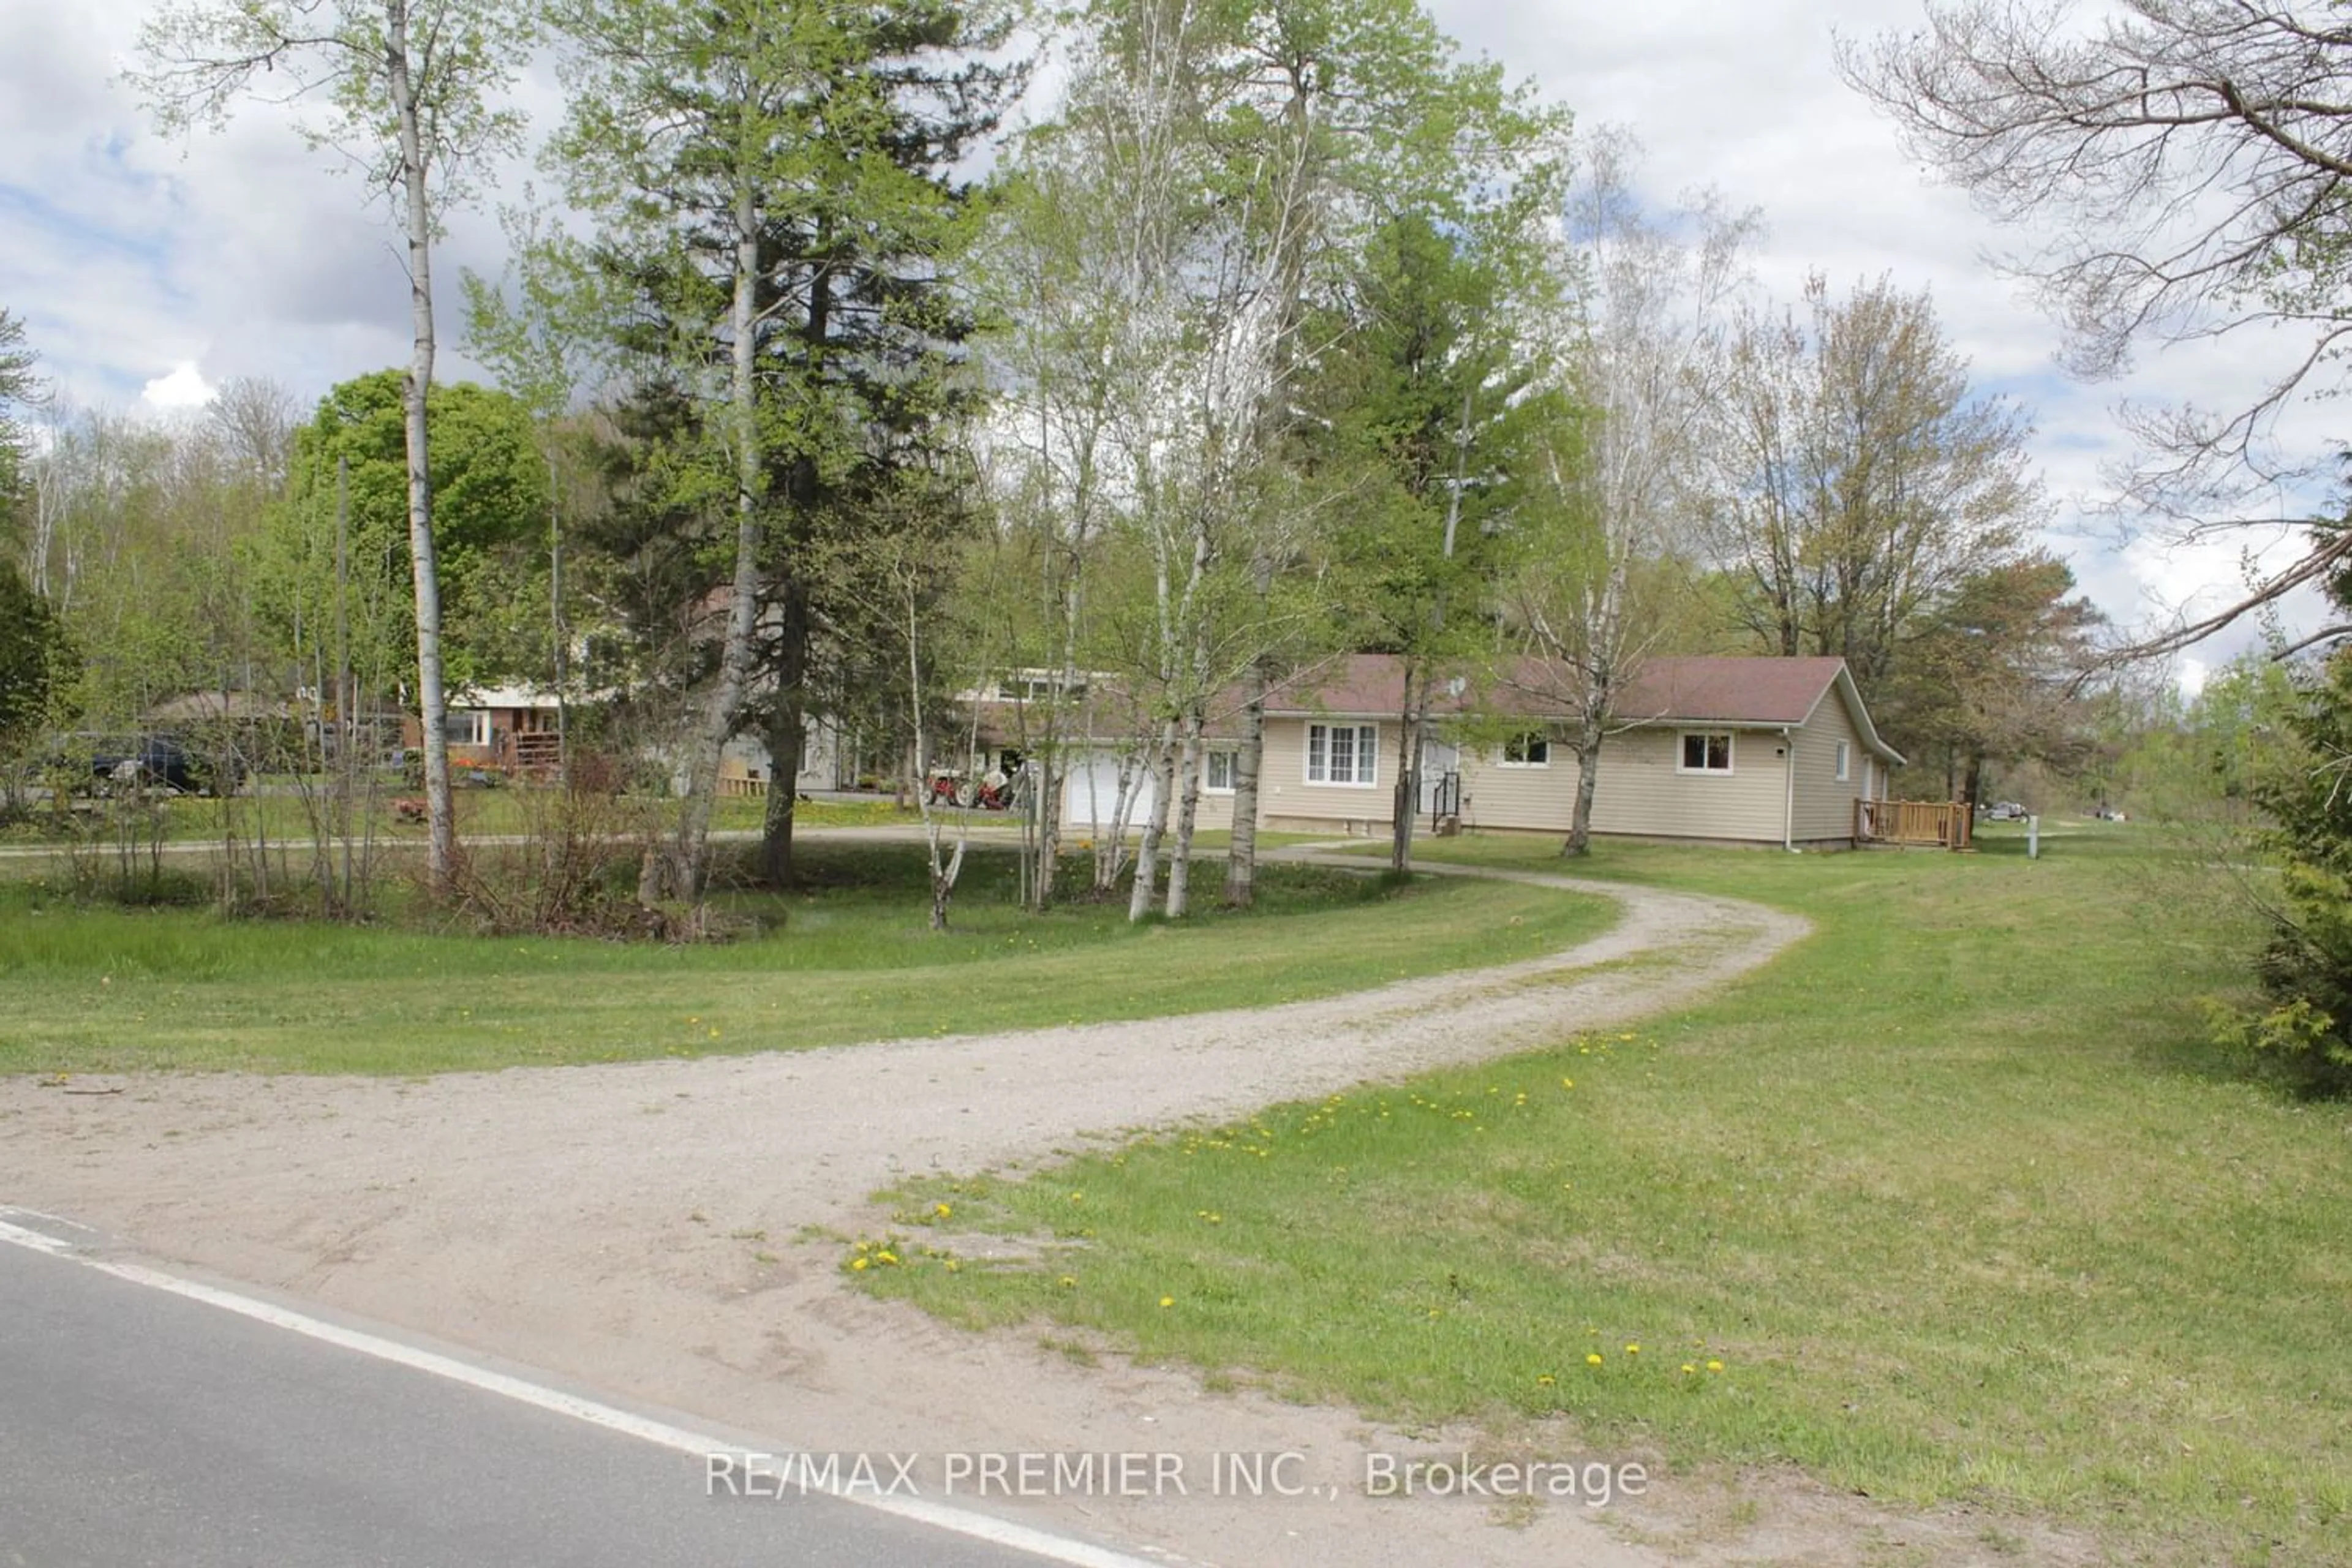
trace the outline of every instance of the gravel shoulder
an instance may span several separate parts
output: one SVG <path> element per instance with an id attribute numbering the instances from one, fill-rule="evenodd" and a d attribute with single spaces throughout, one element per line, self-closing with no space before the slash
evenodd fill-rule
<path id="1" fill-rule="evenodd" d="M 26 1079 L 0 1080 L 0 1200 L 98 1225 L 139 1252 L 378 1320 L 812 1449 L 1303 1451 L 1336 1467 L 1405 1440 L 1343 1410 L 1287 1405 L 1250 1393 L 1209 1394 L 1191 1373 L 1109 1361 L 1080 1368 L 1018 1333 L 971 1336 L 844 1289 L 834 1236 L 870 1229 L 872 1193 L 903 1176 L 1032 1163 L 1086 1142 L 1507 1053 L 1674 1007 L 1767 961 L 1807 931 L 1799 918 L 1736 900 L 1535 874 L 1469 871 L 1601 895 L 1623 907 L 1616 927 L 1570 952 L 1496 969 L 1417 979 L 1345 997 L 1157 1020 L 696 1060 L 453 1075 L 419 1081 L 184 1075 L 117 1079 L 122 1093 L 70 1095 Z M 1648 1563 L 1667 1562 L 1571 1507 L 1489 1515 L 1476 1502 L 1071 1500 L 1005 1506 L 1008 1514 L 1185 1562 L 1230 1564 Z"/>

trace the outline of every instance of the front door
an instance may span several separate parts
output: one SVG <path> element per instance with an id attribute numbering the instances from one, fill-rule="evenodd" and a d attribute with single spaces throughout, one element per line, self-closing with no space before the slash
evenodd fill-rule
<path id="1" fill-rule="evenodd" d="M 1426 816 L 1437 811 L 1443 800 L 1441 792 L 1448 776 L 1459 771 L 1459 748 L 1454 744 L 1432 739 L 1424 742 L 1420 776 L 1418 811 Z"/>

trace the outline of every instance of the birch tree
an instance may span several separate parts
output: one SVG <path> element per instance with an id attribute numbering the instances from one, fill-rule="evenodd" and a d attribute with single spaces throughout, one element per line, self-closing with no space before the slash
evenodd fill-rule
<path id="1" fill-rule="evenodd" d="M 1418 0 L 1247 0 L 1243 5 L 1180 6 L 1164 0 L 1103 0 L 1087 13 L 1124 59 L 1167 35 L 1169 15 L 1187 17 L 1190 100 L 1232 211 L 1247 213 L 1265 365 L 1253 410 L 1258 477 L 1234 549 L 1244 557 L 1260 625 L 1276 630 L 1293 624 L 1283 603 L 1286 582 L 1312 544 L 1297 487 L 1286 471 L 1297 429 L 1296 382 L 1322 345 L 1302 334 L 1317 288 L 1350 276 L 1381 225 L 1402 212 L 1421 212 L 1454 226 L 1542 179 L 1566 116 L 1538 103 L 1528 87 L 1510 88 L 1494 62 L 1463 60 Z M 1224 886 L 1226 902 L 1244 907 L 1253 900 L 1265 694 L 1290 660 L 1282 637 L 1270 636 L 1242 673 L 1241 742 L 1234 759 L 1234 832 Z"/>
<path id="2" fill-rule="evenodd" d="M 1123 306 L 1119 186 L 1125 168 L 1083 123 L 1064 123 L 1034 133 L 1023 147 L 984 246 L 978 283 L 985 306 L 1002 324 L 985 348 L 1001 389 L 989 431 L 989 471 L 1003 528 L 1034 542 L 1036 605 L 1033 646 L 1046 685 L 1028 752 L 1034 764 L 1039 818 L 1034 869 L 1027 883 L 1033 908 L 1044 908 L 1055 896 L 1060 840 L 1059 801 L 1070 754 L 1103 741 L 1081 699 L 1090 664 L 1093 581 L 1118 498 L 1112 408 L 1129 367 L 1120 356 Z M 1126 834 L 1123 809 L 1105 817 L 1097 802 L 1097 866 L 1116 860 Z"/>
<path id="3" fill-rule="evenodd" d="M 1263 203 L 1289 199 L 1281 178 L 1219 184 L 1220 165 L 1203 122 L 1202 71 L 1219 17 L 1214 8 L 1171 0 L 1132 7 L 1083 52 L 1062 116 L 1028 139 L 996 254 L 999 298 L 1019 323 L 999 339 L 996 360 L 1011 389 L 994 438 L 1046 536 L 1045 616 L 1053 623 L 1055 701 L 1076 686 L 1089 580 L 1105 553 L 1130 573 L 1118 585 L 1140 585 L 1124 630 L 1101 639 L 1127 648 L 1120 671 L 1148 715 L 1140 751 L 1153 804 L 1138 847 L 1129 917 L 1139 920 L 1159 900 L 1162 851 L 1172 842 L 1166 910 L 1181 916 L 1190 905 L 1190 847 L 1208 705 L 1221 680 L 1239 672 L 1224 605 L 1237 517 L 1249 503 L 1258 458 L 1269 340 L 1260 229 Z"/>
<path id="4" fill-rule="evenodd" d="M 1105 161 L 1129 195 L 1118 210 L 1128 241 L 1116 274 L 1122 375 L 1111 405 L 1112 428 L 1122 463 L 1123 510 L 1151 586 L 1151 613 L 1144 670 L 1156 721 L 1146 757 L 1154 794 L 1136 854 L 1129 916 L 1139 920 L 1157 900 L 1161 850 L 1171 847 L 1164 911 L 1172 919 L 1189 912 L 1192 841 L 1202 783 L 1208 709 L 1216 693 L 1259 657 L 1249 635 L 1263 620 L 1235 613 L 1234 574 L 1270 454 L 1265 408 L 1288 335 L 1279 249 L 1264 242 L 1297 225 L 1306 195 L 1296 166 L 1255 165 L 1245 179 L 1228 180 L 1199 96 L 1217 38 L 1215 10 L 1174 1 L 1138 8 L 1102 58 L 1092 90 Z"/>
<path id="5" fill-rule="evenodd" d="M 400 220 L 404 233 L 414 345 L 405 384 L 409 527 L 419 699 L 428 814 L 428 877 L 436 896 L 449 892 L 456 847 L 446 741 L 440 595 L 436 567 L 425 412 L 437 349 L 432 266 L 443 204 L 466 199 L 478 164 L 514 144 L 520 117 L 499 100 L 531 36 L 531 9 L 489 0 L 173 0 L 150 17 L 141 31 L 142 67 L 129 73 L 167 133 L 221 125 L 246 98 L 306 106 L 302 132 L 313 145 L 331 146 L 352 160 Z"/>
<path id="6" fill-rule="evenodd" d="M 1696 211 L 1649 217 L 1630 182 L 1634 148 L 1622 135 L 1598 139 L 1567 208 L 1557 267 L 1570 280 L 1570 308 L 1550 324 L 1551 344 L 1566 369 L 1565 394 L 1534 445 L 1528 484 L 1533 498 L 1517 522 L 1502 596 L 1507 617 L 1535 660 L 1507 666 L 1505 679 L 1570 715 L 1579 783 L 1565 855 L 1587 853 L 1603 740 L 1617 723 L 1618 699 L 1670 624 L 1659 594 L 1687 551 L 1693 511 L 1689 478 L 1706 456 L 1740 253 L 1752 223 L 1709 202 Z"/>

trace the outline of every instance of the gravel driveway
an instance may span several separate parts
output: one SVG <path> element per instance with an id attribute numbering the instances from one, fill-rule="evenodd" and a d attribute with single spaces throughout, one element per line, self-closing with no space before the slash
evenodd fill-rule
<path id="1" fill-rule="evenodd" d="M 1769 959 L 1807 930 L 1798 918 L 1734 900 L 1533 874 L 1469 871 L 1617 900 L 1624 918 L 1603 936 L 1549 958 L 1254 1011 L 742 1057 L 453 1075 L 421 1081 L 194 1075 L 129 1078 L 119 1095 L 68 1095 L 24 1079 L 0 1081 L 0 1201 L 77 1217 L 147 1255 L 375 1319 L 814 1449 L 1305 1451 L 1329 1458 L 1399 1441 L 1345 1411 L 1292 1406 L 1248 1394 L 1207 1394 L 1193 1375 L 1108 1360 L 1089 1369 L 1039 1351 L 1031 1334 L 968 1335 L 842 1288 L 837 1244 L 806 1238 L 867 1227 L 871 1193 L 908 1173 L 979 1171 L 1186 1118 L 1217 1118 L 1437 1065 L 1491 1058 L 1672 1007 Z M 1232 1564 L 1633 1563 L 1657 1563 L 1570 1508 L 1492 1528 L 1475 1503 L 1381 1502 L 1353 1496 L 1333 1503 L 1068 1500 L 1006 1509 L 1029 1521 L 1108 1537 L 1173 1560 Z"/>

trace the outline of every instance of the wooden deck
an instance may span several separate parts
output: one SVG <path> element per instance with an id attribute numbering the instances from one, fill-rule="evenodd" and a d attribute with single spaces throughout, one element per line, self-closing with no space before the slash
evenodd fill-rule
<path id="1" fill-rule="evenodd" d="M 1971 847 L 1972 816 L 1965 802 L 1924 802 L 1857 799 L 1855 803 L 1855 841 L 1862 845 L 1878 844 L 1903 847 L 1929 847 L 1958 851 Z"/>

